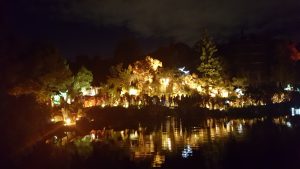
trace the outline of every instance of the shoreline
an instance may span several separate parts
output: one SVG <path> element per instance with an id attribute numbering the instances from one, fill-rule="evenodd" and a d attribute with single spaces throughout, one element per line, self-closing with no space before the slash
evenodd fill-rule
<path id="1" fill-rule="evenodd" d="M 165 118 L 170 116 L 175 117 L 187 122 L 191 122 L 200 120 L 204 120 L 210 118 L 224 118 L 231 119 L 242 118 L 246 119 L 251 118 L 264 118 L 271 117 L 288 116 L 291 114 L 290 111 L 291 103 L 287 102 L 287 103 L 274 104 L 270 105 L 260 106 L 256 106 L 241 108 L 235 108 L 229 109 L 225 111 L 215 110 L 210 110 L 202 108 L 196 107 L 179 107 L 172 109 L 167 107 L 159 106 L 149 106 L 140 108 L 136 107 L 122 108 L 124 107 L 106 107 L 108 108 L 97 107 L 89 108 L 85 110 L 86 114 L 86 118 L 79 120 L 76 125 L 86 129 L 107 127 L 120 128 L 126 126 L 129 128 L 133 128 L 139 126 L 140 123 L 146 125 L 163 121 Z"/>

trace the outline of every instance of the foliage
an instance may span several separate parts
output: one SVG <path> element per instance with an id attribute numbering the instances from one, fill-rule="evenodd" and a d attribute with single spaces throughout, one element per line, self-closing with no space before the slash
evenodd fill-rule
<path id="1" fill-rule="evenodd" d="M 130 83 L 131 68 L 129 65 L 129 69 L 125 69 L 123 68 L 123 64 L 119 64 L 115 66 L 112 66 L 110 70 L 112 76 L 108 77 L 107 84 L 109 88 L 110 94 L 114 96 L 116 96 L 121 93 L 120 92 L 122 88 L 128 88 L 128 87 Z"/>
<path id="2" fill-rule="evenodd" d="M 48 101 L 52 94 L 59 91 L 66 91 L 73 81 L 73 77 L 68 65 L 65 59 L 60 55 L 56 49 L 52 48 L 41 48 L 43 49 L 38 49 L 31 53 L 28 57 L 27 63 L 23 64 L 20 74 L 16 75 L 18 81 L 10 91 L 10 94 L 17 96 L 23 95 L 30 94 L 34 95 L 37 102 L 44 103 Z"/>
<path id="3" fill-rule="evenodd" d="M 93 82 L 93 76 L 92 72 L 87 69 L 83 66 L 82 66 L 80 70 L 78 72 L 74 78 L 73 86 L 73 90 L 77 92 L 78 92 L 83 88 L 89 88 L 91 85 L 92 80 Z"/>
<path id="4" fill-rule="evenodd" d="M 130 88 L 133 88 L 140 89 L 143 94 L 150 94 L 154 88 L 150 86 L 155 84 L 154 79 L 157 75 L 159 71 L 158 70 L 161 66 L 162 68 L 162 63 L 158 60 L 152 58 L 148 56 L 144 60 L 140 60 L 135 62 L 131 65 L 128 66 L 128 68 L 123 68 L 123 64 L 120 64 L 111 68 L 111 75 L 108 79 L 108 86 L 110 86 L 111 92 L 112 94 L 117 95 L 115 94 L 120 94 L 121 91 L 125 91 L 128 92 Z"/>
<path id="5" fill-rule="evenodd" d="M 214 85 L 219 83 L 222 82 L 222 66 L 220 62 L 218 57 L 216 55 L 217 49 L 215 44 L 212 39 L 206 34 L 204 34 L 202 38 L 200 40 L 196 45 L 201 49 L 200 52 L 200 61 L 201 61 L 200 65 L 197 69 L 201 74 L 201 75 L 208 83 L 208 85 Z"/>

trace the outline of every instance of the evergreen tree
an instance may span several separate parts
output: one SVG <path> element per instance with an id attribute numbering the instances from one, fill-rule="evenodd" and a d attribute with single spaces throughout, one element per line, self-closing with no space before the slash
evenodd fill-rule
<path id="1" fill-rule="evenodd" d="M 206 34 L 204 34 L 204 35 L 196 45 L 198 49 L 201 48 L 197 51 L 200 53 L 200 61 L 201 61 L 200 65 L 197 69 L 201 74 L 201 75 L 206 82 L 210 85 L 215 85 L 219 84 L 223 81 L 222 76 L 222 66 L 219 59 L 216 55 L 217 51 L 218 51 L 215 44 L 212 39 Z"/>

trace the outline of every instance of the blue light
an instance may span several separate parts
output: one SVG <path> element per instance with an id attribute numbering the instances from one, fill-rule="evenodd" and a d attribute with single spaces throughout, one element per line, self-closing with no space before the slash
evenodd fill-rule
<path id="1" fill-rule="evenodd" d="M 300 115 L 300 108 L 296 108 L 292 107 L 291 110 L 291 114 L 292 116 L 299 115 Z"/>
<path id="2" fill-rule="evenodd" d="M 190 145 L 188 145 L 183 149 L 182 153 L 182 157 L 184 158 L 187 158 L 193 155 L 191 154 L 193 153 L 191 148 Z"/>

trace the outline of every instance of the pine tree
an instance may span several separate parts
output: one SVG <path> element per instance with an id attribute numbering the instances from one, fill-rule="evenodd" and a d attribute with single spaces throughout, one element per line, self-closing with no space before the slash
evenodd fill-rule
<path id="1" fill-rule="evenodd" d="M 201 61 L 200 65 L 197 69 L 201 74 L 201 75 L 208 84 L 209 85 L 216 85 L 222 82 L 223 81 L 222 76 L 222 66 L 219 60 L 219 58 L 217 58 L 216 53 L 218 51 L 215 44 L 211 38 L 208 35 L 204 34 L 204 35 L 196 45 L 200 48 L 200 61 Z"/>

